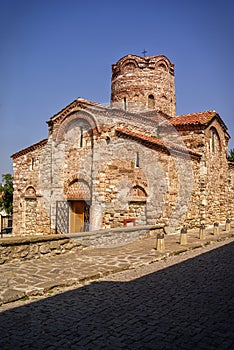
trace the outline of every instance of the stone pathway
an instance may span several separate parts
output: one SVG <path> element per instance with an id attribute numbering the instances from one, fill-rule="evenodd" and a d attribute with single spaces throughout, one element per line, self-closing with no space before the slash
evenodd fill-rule
<path id="1" fill-rule="evenodd" d="M 37 295 L 41 295 L 56 288 L 60 288 L 70 286 L 76 286 L 92 280 L 96 280 L 114 273 L 151 264 L 156 261 L 159 261 L 173 255 L 177 255 L 183 252 L 206 246 L 219 240 L 232 239 L 234 236 L 234 228 L 227 232 L 222 229 L 219 236 L 214 236 L 211 229 L 207 231 L 205 240 L 200 240 L 198 231 L 192 230 L 188 232 L 188 244 L 183 246 L 179 244 L 179 234 L 175 235 L 170 235 L 165 237 L 165 252 L 160 252 L 155 249 L 156 245 L 156 238 L 152 237 L 136 241 L 130 244 L 124 246 L 113 248 L 87 248 L 82 251 L 72 251 L 63 255 L 48 258 L 44 257 L 43 258 L 24 261 L 13 261 L 0 266 L 1 279 L 0 288 L 0 304 L 12 302 L 23 298 Z"/>

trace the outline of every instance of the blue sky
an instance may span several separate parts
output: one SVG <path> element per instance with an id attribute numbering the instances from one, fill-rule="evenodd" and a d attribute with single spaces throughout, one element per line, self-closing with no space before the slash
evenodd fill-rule
<path id="1" fill-rule="evenodd" d="M 213 109 L 218 112 L 226 124 L 231 135 L 230 148 L 234 148 L 234 62 L 234 0 L 199 0 L 193 1 L 177 0 L 117 1 L 44 0 L 0 0 L 0 126 L 1 130 L 0 145 L 0 175 L 12 171 L 11 155 L 19 150 L 39 141 L 47 136 L 47 120 L 70 102 L 79 97 L 102 103 L 110 103 L 111 65 L 123 56 L 129 53 L 140 55 L 145 47 L 149 55 L 165 54 L 175 65 L 175 76 L 177 99 L 177 115 Z"/>

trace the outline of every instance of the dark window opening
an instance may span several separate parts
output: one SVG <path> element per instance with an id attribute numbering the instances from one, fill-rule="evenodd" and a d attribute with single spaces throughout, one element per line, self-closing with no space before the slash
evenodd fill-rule
<path id="1" fill-rule="evenodd" d="M 138 153 L 137 151 L 136 156 L 135 166 L 138 168 L 140 167 L 140 162 L 139 151 Z"/>
<path id="2" fill-rule="evenodd" d="M 152 94 L 148 96 L 148 108 L 150 109 L 154 109 L 155 107 L 155 100 L 153 95 Z"/>
<path id="3" fill-rule="evenodd" d="M 110 143 L 110 137 L 108 135 L 106 138 L 106 144 L 109 145 Z"/>
<path id="4" fill-rule="evenodd" d="M 124 109 L 126 112 L 127 108 L 127 101 L 125 96 L 124 98 Z"/>
<path id="5" fill-rule="evenodd" d="M 80 148 L 84 147 L 83 146 L 83 129 L 84 128 L 80 127 Z"/>
<path id="6" fill-rule="evenodd" d="M 31 160 L 31 164 L 30 169 L 33 170 L 34 168 L 35 161 L 33 157 Z"/>
<path id="7" fill-rule="evenodd" d="M 214 131 L 212 131 L 211 144 L 211 148 L 212 152 L 215 152 L 215 135 Z"/>

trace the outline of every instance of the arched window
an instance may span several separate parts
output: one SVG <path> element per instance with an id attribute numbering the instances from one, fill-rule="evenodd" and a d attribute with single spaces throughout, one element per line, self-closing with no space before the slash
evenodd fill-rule
<path id="1" fill-rule="evenodd" d="M 210 132 L 211 133 L 210 136 L 210 150 L 212 153 L 219 152 L 220 150 L 220 139 L 218 134 L 215 128 L 213 127 L 211 127 Z"/>
<path id="2" fill-rule="evenodd" d="M 148 97 L 148 108 L 150 109 L 154 109 L 155 107 L 155 100 L 153 95 L 151 93 Z"/>
<path id="3" fill-rule="evenodd" d="M 36 197 L 36 191 L 33 186 L 28 186 L 25 192 L 25 197 Z"/>
<path id="4" fill-rule="evenodd" d="M 108 135 L 106 138 L 106 144 L 109 145 L 110 143 L 110 137 Z"/>
<path id="5" fill-rule="evenodd" d="M 131 190 L 131 196 L 134 197 L 138 197 L 145 198 L 146 201 L 147 196 L 146 191 L 141 186 L 137 185 L 135 186 L 133 186 Z"/>

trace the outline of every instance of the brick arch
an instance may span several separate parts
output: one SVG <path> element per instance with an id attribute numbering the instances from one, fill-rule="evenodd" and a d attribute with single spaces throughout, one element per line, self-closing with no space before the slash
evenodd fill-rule
<path id="1" fill-rule="evenodd" d="M 136 183 L 136 184 L 133 185 L 130 192 L 131 193 L 131 197 L 138 197 L 145 198 L 145 200 L 147 199 L 148 195 L 146 189 L 142 186 Z"/>
<path id="2" fill-rule="evenodd" d="M 76 178 L 68 185 L 66 191 L 66 195 L 67 199 L 77 199 L 90 200 L 91 198 L 91 192 L 90 187 L 87 181 L 83 180 L 85 179 Z"/>
<path id="3" fill-rule="evenodd" d="M 36 192 L 35 188 L 31 185 L 27 186 L 27 187 L 24 192 L 25 197 L 34 197 L 32 198 L 36 197 Z"/>
<path id="4" fill-rule="evenodd" d="M 122 72 L 124 71 L 127 66 L 131 64 L 132 66 L 133 64 L 135 68 L 138 68 L 138 64 L 136 60 L 132 58 L 126 58 L 125 60 L 120 63 L 121 71 Z"/>
<path id="5" fill-rule="evenodd" d="M 155 67 L 155 68 L 159 68 L 161 67 L 165 69 L 167 71 L 169 70 L 169 66 L 167 62 L 165 61 L 167 60 L 161 59 L 160 60 L 156 62 Z"/>
<path id="6" fill-rule="evenodd" d="M 84 120 L 90 125 L 90 129 L 91 129 L 93 133 L 100 133 L 99 127 L 94 116 L 90 113 L 89 113 L 82 111 L 77 111 L 79 112 L 75 112 L 66 117 L 64 121 L 61 123 L 57 132 L 56 139 L 57 142 L 61 142 L 62 141 L 67 128 L 69 124 L 73 121 L 77 119 Z"/>
<path id="7" fill-rule="evenodd" d="M 76 173 L 75 175 L 74 173 L 64 184 L 64 192 L 67 198 L 77 198 L 81 199 L 86 198 L 84 199 L 89 199 L 91 198 L 91 194 L 90 181 L 89 177 L 84 174 L 79 174 L 79 178 Z"/>

